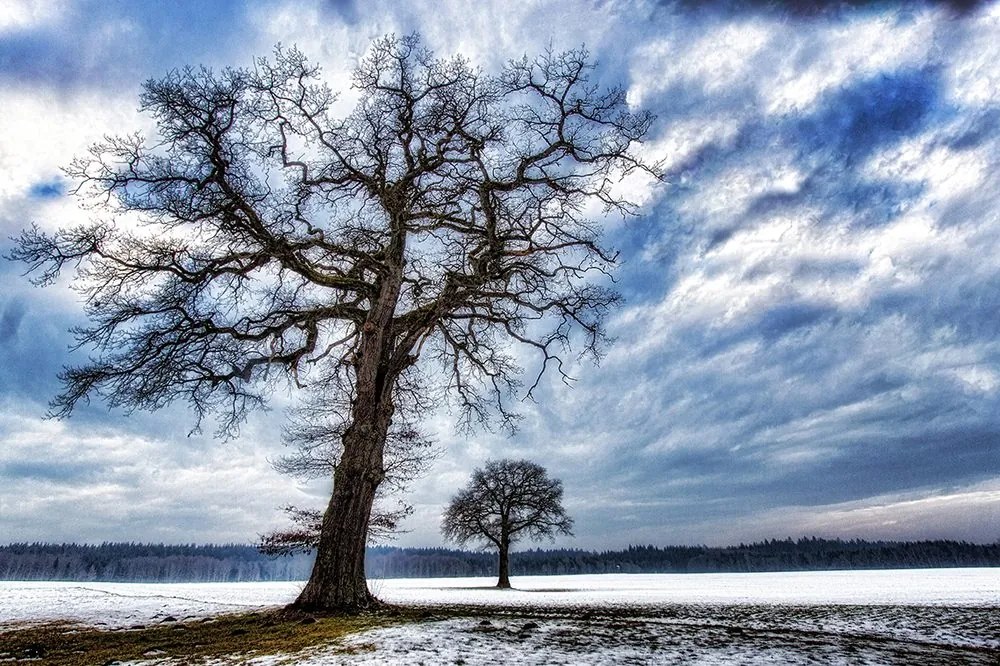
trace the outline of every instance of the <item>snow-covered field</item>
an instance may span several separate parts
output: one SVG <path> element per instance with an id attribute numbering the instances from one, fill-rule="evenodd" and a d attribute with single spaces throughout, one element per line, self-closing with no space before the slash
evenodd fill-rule
<path id="1" fill-rule="evenodd" d="M 931 569 L 921 570 L 731 574 L 542 576 L 513 578 L 514 590 L 499 591 L 485 578 L 372 580 L 371 588 L 384 602 L 429 608 L 428 622 L 383 628 L 354 635 L 345 642 L 355 653 L 333 655 L 346 644 L 295 656 L 295 663 L 600 663 L 694 661 L 701 663 L 807 663 L 814 658 L 824 663 L 1000 663 L 1000 569 Z M 0 628 L 31 622 L 66 620 L 114 629 L 282 605 L 294 599 L 300 583 L 150 584 L 0 582 Z M 464 617 L 434 616 L 435 609 L 467 609 Z M 278 663 L 278 657 L 253 660 L 259 664 Z"/>

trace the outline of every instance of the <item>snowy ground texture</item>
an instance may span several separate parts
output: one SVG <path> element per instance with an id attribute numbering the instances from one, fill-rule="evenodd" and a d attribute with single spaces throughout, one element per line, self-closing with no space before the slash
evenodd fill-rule
<path id="1" fill-rule="evenodd" d="M 474 664 L 497 663 L 554 664 L 678 663 L 901 664 L 1000 664 L 1000 569 L 930 569 L 924 570 L 731 574 L 548 576 L 513 578 L 514 590 L 496 591 L 490 578 L 372 580 L 371 587 L 384 602 L 427 608 L 427 621 L 357 633 L 342 643 L 297 654 L 254 659 L 253 664 Z M 146 625 L 172 617 L 180 620 L 286 604 L 294 598 L 300 583 L 189 584 L 28 583 L 0 582 L 0 627 L 64 619 L 112 628 Z M 464 609 L 462 618 L 443 613 Z M 230 663 L 247 663 L 236 655 Z"/>

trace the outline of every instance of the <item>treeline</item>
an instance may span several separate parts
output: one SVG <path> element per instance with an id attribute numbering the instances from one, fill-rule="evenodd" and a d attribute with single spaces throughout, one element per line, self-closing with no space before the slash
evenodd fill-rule
<path id="1" fill-rule="evenodd" d="M 694 573 L 956 567 L 1000 567 L 1000 542 L 987 545 L 942 540 L 936 541 L 904 542 L 818 539 L 814 538 L 775 540 L 729 547 L 685 546 L 631 546 L 625 550 L 596 552 L 580 550 L 533 550 L 511 553 L 511 575 L 593 574 L 598 573 Z M 496 554 L 487 552 L 471 552 L 438 548 L 406 549 L 380 547 L 368 549 L 368 571 L 371 575 L 388 578 L 409 577 L 491 576 L 496 574 Z"/>
<path id="2" fill-rule="evenodd" d="M 724 548 L 700 546 L 632 546 L 623 550 L 597 552 L 573 549 L 528 550 L 511 554 L 511 575 L 591 574 L 596 573 L 680 573 L 794 571 L 808 570 L 1000 566 L 1000 542 L 986 545 L 952 541 L 897 542 L 806 538 L 797 540 L 773 540 Z M 272 558 L 247 545 L 182 545 L 107 543 L 98 545 L 18 543 L 0 547 L 0 580 L 120 581 L 125 582 L 220 582 L 304 580 L 309 574 L 313 558 L 303 555 Z M 435 548 L 401 548 L 381 546 L 368 549 L 367 570 L 371 578 L 485 576 L 496 575 L 496 553 Z"/>
<path id="3" fill-rule="evenodd" d="M 313 558 L 302 555 L 274 559 L 263 555 L 253 546 L 233 544 L 219 545 L 174 545 L 106 542 L 98 545 L 31 543 L 16 543 L 0 547 L 0 580 L 36 581 L 40 580 L 128 582 L 224 582 L 298 580 L 308 578 Z"/>

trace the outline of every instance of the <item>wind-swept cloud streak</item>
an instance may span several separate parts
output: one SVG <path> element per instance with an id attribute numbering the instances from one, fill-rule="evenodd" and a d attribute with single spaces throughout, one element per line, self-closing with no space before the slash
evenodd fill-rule
<path id="1" fill-rule="evenodd" d="M 789 535 L 997 538 L 995 485 L 1000 481 L 1000 351 L 997 313 L 1000 300 L 1000 7 L 996 3 L 874 4 L 802 12 L 781 4 L 589 3 L 481 3 L 470 13 L 465 3 L 258 2 L 217 5 L 188 30 L 194 7 L 69 3 L 57 14 L 25 1 L 0 19 L 0 103 L 8 110 L 0 128 L 0 227 L 7 237 L 33 220 L 48 228 L 83 219 L 57 169 L 103 133 L 149 128 L 133 111 L 140 81 L 186 63 L 245 65 L 278 42 L 295 43 L 320 64 L 334 87 L 347 86 L 350 70 L 374 36 L 417 31 L 441 54 L 460 52 L 489 70 L 520 54 L 587 44 L 600 64 L 600 80 L 625 84 L 631 101 L 659 115 L 647 153 L 663 159 L 666 183 L 638 180 L 623 184 L 643 207 L 638 220 L 609 224 L 608 241 L 623 253 L 618 285 L 628 301 L 610 323 L 617 341 L 599 368 L 574 363 L 575 387 L 546 383 L 515 438 L 485 433 L 468 440 L 455 434 L 448 414 L 434 414 L 428 425 L 450 453 L 414 491 L 417 511 L 400 543 L 435 545 L 439 515 L 449 495 L 485 457 L 530 456 L 563 480 L 581 546 L 600 547 L 640 542 L 732 542 Z M 66 284 L 39 292 L 27 286 L 15 265 L 4 265 L 0 314 L 0 373 L 6 444 L 0 462 L 0 524 L 7 539 L 99 540 L 113 538 L 201 541 L 250 539 L 277 519 L 272 507 L 291 501 L 323 503 L 324 484 L 300 487 L 271 473 L 264 459 L 279 454 L 280 410 L 261 415 L 238 443 L 245 455 L 225 456 L 211 441 L 188 437 L 184 411 L 127 417 L 95 405 L 65 423 L 44 447 L 37 434 L 54 426 L 18 418 L 43 412 L 59 366 L 71 362 L 65 331 L 81 314 Z M 107 521 L 81 520 L 109 502 L 130 508 Z M 187 482 L 162 483 L 141 470 L 154 455 L 158 472 Z M 241 493 L 249 486 L 259 490 L 251 503 Z"/>

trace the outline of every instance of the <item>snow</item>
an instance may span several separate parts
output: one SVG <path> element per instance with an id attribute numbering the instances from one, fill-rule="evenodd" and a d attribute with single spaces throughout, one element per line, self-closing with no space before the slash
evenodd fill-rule
<path id="1" fill-rule="evenodd" d="M 761 604 L 830 605 L 1000 606 L 1000 568 L 968 568 L 817 572 L 694 574 L 621 574 L 512 577 L 513 590 L 496 590 L 493 578 L 388 579 L 370 581 L 370 588 L 381 600 L 395 604 L 430 606 L 503 606 L 509 608 L 552 609 L 610 607 L 643 609 L 668 605 L 712 604 L 733 605 Z M 171 615 L 179 619 L 250 610 L 290 603 L 302 587 L 302 582 L 144 584 L 120 583 L 0 582 L 0 626 L 13 622 L 63 620 L 115 627 L 152 622 Z"/>
<path id="2" fill-rule="evenodd" d="M 302 653 L 249 659 L 234 656 L 234 662 L 267 666 L 292 660 L 298 664 L 462 663 L 585 664 L 661 662 L 740 663 L 806 663 L 817 657 L 825 663 L 909 663 L 956 660 L 965 663 L 1000 663 L 1000 568 L 728 574 L 638 574 L 514 577 L 514 590 L 497 590 L 489 578 L 370 580 L 371 589 L 385 602 L 428 608 L 428 621 L 380 628 L 356 634 L 333 646 L 321 646 Z M 116 583 L 0 582 L 0 627 L 63 619 L 109 628 L 153 624 L 171 616 L 181 620 L 282 605 L 293 600 L 303 583 L 122 584 Z M 464 617 L 452 617 L 443 611 L 463 607 Z"/>
<path id="3" fill-rule="evenodd" d="M 954 569 L 700 574 L 622 574 L 512 577 L 513 590 L 496 590 L 494 579 L 474 578 L 408 579 L 373 581 L 370 586 L 377 596 L 392 603 L 431 605 L 495 605 L 499 603 L 512 607 L 589 607 L 605 605 L 636 607 L 705 603 L 730 604 L 862 604 L 957 605 L 1000 605 L 1000 568 Z"/>
<path id="4" fill-rule="evenodd" d="M 101 627 L 118 628 L 158 621 L 169 615 L 181 620 L 250 610 L 289 603 L 301 587 L 302 583 L 201 583 L 167 584 L 46 582 L 0 582 L 0 627 L 15 622 L 73 621 Z"/>

